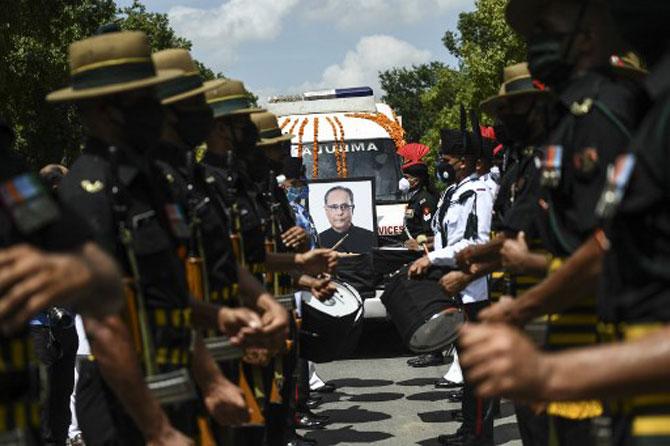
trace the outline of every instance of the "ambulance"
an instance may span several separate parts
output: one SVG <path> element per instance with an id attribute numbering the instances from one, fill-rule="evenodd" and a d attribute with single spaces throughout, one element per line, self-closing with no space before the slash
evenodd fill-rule
<path id="1" fill-rule="evenodd" d="M 404 229 L 405 204 L 398 187 L 398 182 L 402 178 L 401 159 L 395 152 L 404 144 L 404 133 L 401 120 L 388 105 L 375 100 L 373 90 L 368 87 L 351 88 L 306 92 L 301 95 L 270 98 L 266 108 L 277 116 L 283 132 L 293 135 L 291 152 L 293 156 L 302 156 L 308 179 L 330 180 L 367 177 L 374 178 L 378 246 L 388 246 L 399 245 Z M 365 300 L 365 317 L 382 317 L 386 315 L 385 309 L 377 297 Z"/>

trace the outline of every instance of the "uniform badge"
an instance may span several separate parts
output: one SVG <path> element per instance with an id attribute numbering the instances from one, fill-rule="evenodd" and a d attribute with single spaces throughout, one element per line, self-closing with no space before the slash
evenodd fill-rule
<path id="1" fill-rule="evenodd" d="M 573 163 L 575 170 L 584 176 L 589 176 L 595 171 L 598 164 L 599 159 L 599 155 L 597 149 L 592 147 L 584 149 L 580 152 L 573 154 Z"/>
<path id="2" fill-rule="evenodd" d="M 596 213 L 599 217 L 608 219 L 613 216 L 621 202 L 633 172 L 636 162 L 635 154 L 625 154 L 619 156 L 614 164 L 608 167 L 606 186 L 602 194 L 596 207 Z"/>
<path id="3" fill-rule="evenodd" d="M 407 208 L 405 212 L 405 216 L 407 219 L 411 219 L 414 218 L 414 210 L 410 208 Z"/>
<path id="4" fill-rule="evenodd" d="M 89 180 L 82 180 L 80 184 L 83 190 L 89 193 L 97 193 L 103 190 L 104 188 L 104 184 L 102 181 L 98 180 L 93 181 L 93 182 Z"/>
<path id="5" fill-rule="evenodd" d="M 0 184 L 0 200 L 11 216 L 18 230 L 24 234 L 30 234 L 56 221 L 60 216 L 60 211 L 54 199 L 46 190 L 41 182 L 35 175 L 25 174 Z"/>
<path id="6" fill-rule="evenodd" d="M 572 114 L 579 117 L 587 115 L 591 110 L 594 104 L 593 99 L 589 98 L 585 98 L 581 103 L 575 102 L 571 104 L 570 110 Z"/>
<path id="7" fill-rule="evenodd" d="M 173 184 L 175 181 L 175 179 L 173 175 L 169 173 L 165 175 L 166 179 L 169 184 Z"/>
<path id="8" fill-rule="evenodd" d="M 548 188 L 556 188 L 560 184 L 562 164 L 563 147 L 559 145 L 553 145 L 546 148 L 545 156 L 541 163 L 542 174 L 541 177 L 541 185 Z"/>

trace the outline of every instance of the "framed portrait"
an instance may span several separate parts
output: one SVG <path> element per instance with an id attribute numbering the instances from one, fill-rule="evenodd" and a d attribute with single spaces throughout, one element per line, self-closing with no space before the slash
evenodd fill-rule
<path id="1" fill-rule="evenodd" d="M 362 253 L 370 252 L 377 244 L 377 222 L 376 217 L 374 181 L 373 177 L 355 178 L 320 180 L 309 181 L 309 190 L 308 207 L 319 235 L 319 240 L 321 247 L 328 248 L 336 247 L 337 252 Z"/>

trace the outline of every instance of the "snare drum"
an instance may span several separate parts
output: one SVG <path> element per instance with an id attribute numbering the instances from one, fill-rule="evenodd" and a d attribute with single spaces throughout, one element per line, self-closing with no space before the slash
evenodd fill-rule
<path id="1" fill-rule="evenodd" d="M 438 282 L 431 280 L 409 280 L 403 276 L 396 276 L 387 286 L 381 299 L 386 307 L 390 317 L 408 348 L 417 353 L 427 353 L 445 349 L 457 338 L 458 331 L 465 319 L 455 300 L 447 297 L 444 293 Z"/>
<path id="2" fill-rule="evenodd" d="M 301 357 L 317 363 L 328 362 L 342 357 L 355 348 L 362 330 L 363 310 L 363 301 L 356 289 L 346 283 L 333 280 L 337 290 L 329 300 L 322 302 L 307 292 L 302 292 L 301 301 L 302 324 L 300 332 L 300 341 Z"/>

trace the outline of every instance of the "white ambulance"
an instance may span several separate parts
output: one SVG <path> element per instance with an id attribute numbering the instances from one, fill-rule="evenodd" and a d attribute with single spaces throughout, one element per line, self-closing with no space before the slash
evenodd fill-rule
<path id="1" fill-rule="evenodd" d="M 396 151 L 405 142 L 401 120 L 388 105 L 376 101 L 371 88 L 361 87 L 311 92 L 307 92 L 302 95 L 270 98 L 266 108 L 277 116 L 283 132 L 292 134 L 292 156 L 302 155 L 308 178 L 312 180 L 314 171 L 314 158 L 318 163 L 318 179 L 322 180 L 371 177 L 375 180 L 375 199 L 377 223 L 378 246 L 397 245 L 404 230 L 404 219 L 406 204 L 401 201 L 398 183 L 402 177 L 401 160 Z M 384 317 L 387 313 L 378 298 L 365 301 L 365 317 Z"/>

